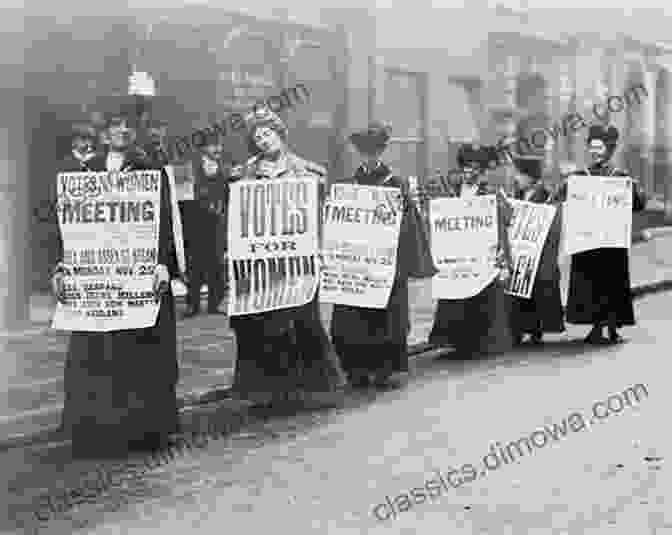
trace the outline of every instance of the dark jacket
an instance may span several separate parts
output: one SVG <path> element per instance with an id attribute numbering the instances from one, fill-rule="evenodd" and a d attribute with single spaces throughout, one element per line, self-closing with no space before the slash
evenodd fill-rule
<path id="1" fill-rule="evenodd" d="M 205 174 L 203 156 L 200 154 L 193 159 L 194 185 L 195 188 L 194 193 L 195 198 L 202 207 L 218 214 L 222 215 L 226 214 L 226 208 L 228 203 L 229 191 L 228 183 L 230 175 L 230 167 L 219 161 L 219 170 L 215 175 L 211 176 Z"/>
<path id="2" fill-rule="evenodd" d="M 179 374 L 177 355 L 176 321 L 173 296 L 170 290 L 162 296 L 155 325 L 147 328 L 102 332 L 72 332 L 69 340 L 64 377 L 65 402 L 62 416 L 64 429 L 71 435 L 74 455 L 81 453 L 99 455 L 123 455 L 130 447 L 158 447 L 167 440 L 168 435 L 177 431 L 178 421 L 176 390 Z M 179 274 L 173 236 L 169 185 L 166 173 L 161 171 L 161 215 L 159 237 L 158 263 L 165 264 L 173 278 Z M 145 156 L 135 151 L 129 151 L 122 171 L 147 170 L 156 168 Z M 86 164 L 87 171 L 99 172 L 106 171 L 106 153 L 99 153 Z M 65 165 L 62 172 L 80 171 L 83 169 Z"/>
<path id="3" fill-rule="evenodd" d="M 428 234 L 415 204 L 409 197 L 407 182 L 394 175 L 385 164 L 379 163 L 374 169 L 366 169 L 360 165 L 353 177 L 345 182 L 369 186 L 387 186 L 401 188 L 403 213 L 401 223 L 397 253 L 397 268 L 387 307 L 383 309 L 372 309 L 342 305 L 334 305 L 331 326 L 332 339 L 346 371 L 353 374 L 356 370 L 403 372 L 408 371 L 407 338 L 410 329 L 408 277 L 430 277 L 437 273 L 431 256 Z"/>
<path id="4" fill-rule="evenodd" d="M 514 189 L 514 198 L 518 200 L 523 200 L 535 203 L 546 203 L 551 198 L 552 194 L 551 190 L 539 181 L 538 181 L 528 187 L 523 187 L 516 183 Z"/>

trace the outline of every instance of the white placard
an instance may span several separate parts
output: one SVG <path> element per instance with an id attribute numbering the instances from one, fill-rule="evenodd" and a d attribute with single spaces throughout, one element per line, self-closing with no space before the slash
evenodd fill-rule
<path id="1" fill-rule="evenodd" d="M 513 210 L 512 220 L 509 229 L 509 237 L 513 266 L 513 272 L 506 292 L 512 295 L 530 299 L 536 277 L 544 245 L 557 210 L 555 206 L 547 204 L 540 204 L 517 200 L 510 200 Z"/>
<path id="2" fill-rule="evenodd" d="M 567 183 L 567 197 L 563 214 L 563 250 L 567 255 L 600 248 L 630 248 L 632 223 L 632 180 L 627 177 L 569 176 Z"/>
<path id="3" fill-rule="evenodd" d="M 463 299 L 475 296 L 488 286 L 495 278 L 498 272 L 495 264 L 498 246 L 497 204 L 495 195 L 485 195 L 468 198 L 449 198 L 431 199 L 430 204 L 431 247 L 434 264 L 440 272 L 432 278 L 432 294 L 435 299 Z"/>
<path id="4" fill-rule="evenodd" d="M 323 207 L 323 267 L 321 273 L 320 298 L 321 302 L 368 308 L 386 308 L 396 273 L 397 253 L 402 214 L 400 189 L 391 187 L 365 186 L 349 184 L 333 184 L 330 197 Z"/>
<path id="5" fill-rule="evenodd" d="M 230 317 L 300 306 L 308 303 L 314 298 L 319 282 L 318 235 L 318 183 L 315 177 L 291 177 L 268 180 L 244 180 L 231 184 L 228 215 L 228 262 L 231 288 L 228 309 Z"/>
<path id="6" fill-rule="evenodd" d="M 52 323 L 53 328 L 61 330 L 102 332 L 150 327 L 155 324 L 159 308 L 153 293 L 154 270 L 158 260 L 160 217 L 161 171 L 152 171 L 60 173 L 57 178 L 58 205 L 57 211 L 64 252 L 63 262 L 66 266 L 65 287 L 65 304 L 58 303 Z"/>

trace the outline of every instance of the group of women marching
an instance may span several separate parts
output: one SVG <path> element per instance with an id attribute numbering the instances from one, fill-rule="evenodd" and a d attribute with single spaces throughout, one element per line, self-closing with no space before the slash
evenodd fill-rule
<path id="1" fill-rule="evenodd" d="M 431 258 L 429 232 L 405 180 L 395 175 L 381 159 L 390 139 L 390 128 L 374 122 L 367 129 L 352 134 L 349 139 L 363 162 L 347 182 L 370 186 L 393 186 L 401 189 L 402 218 L 393 286 L 386 308 L 379 309 L 334 305 L 329 333 L 320 318 L 319 295 L 303 306 L 230 318 L 238 349 L 233 389 L 237 395 L 263 406 L 308 398 L 317 393 L 341 391 L 348 383 L 353 387 L 393 388 L 400 386 L 399 375 L 408 372 L 409 278 L 429 278 L 438 273 Z M 543 252 L 531 299 L 513 298 L 504 291 L 513 266 L 507 230 L 512 218 L 511 198 L 487 182 L 492 150 L 464 144 L 457 155 L 462 177 L 456 184 L 438 180 L 429 184 L 426 191 L 430 197 L 496 195 L 498 223 L 497 274 L 478 295 L 464 299 L 439 299 L 429 342 L 454 346 L 459 353 L 484 354 L 504 352 L 528 336 L 535 345 L 541 343 L 544 333 L 563 333 L 565 321 L 594 326 L 585 341 L 592 344 L 619 343 L 618 327 L 634 324 L 626 249 L 606 249 L 573 255 L 566 319 L 561 302 L 558 251 L 561 211 L 556 215 Z M 161 446 L 178 427 L 175 389 L 178 378 L 175 311 L 168 281 L 178 276 L 174 242 L 169 218 L 162 215 L 155 292 L 162 305 L 155 327 L 107 333 L 71 333 L 67 358 L 64 424 L 72 434 L 74 445 L 85 445 L 90 453 L 94 442 L 101 447 L 153 449 Z M 246 117 L 250 157 L 247 164 L 234 168 L 233 180 L 272 180 L 284 177 L 314 175 L 322 185 L 322 196 L 326 195 L 326 169 L 291 152 L 288 145 L 288 131 L 283 121 L 269 109 L 256 109 Z M 153 164 L 133 151 L 122 120 L 108 123 L 110 144 L 105 152 L 64 170 L 148 169 Z M 592 127 L 587 138 L 593 163 L 585 172 L 586 177 L 624 174 L 609 164 L 618 135 L 614 128 Z M 553 193 L 541 183 L 540 170 L 519 162 L 520 179 L 512 197 L 538 203 L 561 203 L 564 190 Z M 65 269 L 60 263 L 53 272 L 54 293 L 62 300 Z M 170 214 L 169 189 L 165 177 L 162 183 L 162 214 Z M 601 335 L 606 326 L 609 337 Z"/>

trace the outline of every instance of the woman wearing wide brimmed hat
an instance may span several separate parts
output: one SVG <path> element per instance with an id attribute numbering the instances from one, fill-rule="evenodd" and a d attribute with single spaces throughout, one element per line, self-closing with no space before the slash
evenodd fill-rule
<path id="1" fill-rule="evenodd" d="M 70 333 L 64 373 L 65 399 L 61 425 L 71 437 L 73 450 L 77 456 L 125 456 L 130 450 L 149 451 L 168 446 L 170 435 L 177 432 L 179 427 L 176 388 L 178 380 L 177 342 L 175 308 L 169 280 L 180 276 L 171 221 L 172 207 L 168 177 L 162 170 L 160 185 L 160 224 L 154 286 L 155 295 L 160 304 L 156 322 L 152 327 L 101 332 L 75 331 Z M 106 121 L 107 149 L 84 162 L 86 172 L 125 172 L 157 169 L 155 165 L 133 146 L 134 133 L 123 114 L 115 112 Z M 57 298 L 63 302 L 65 296 L 64 279 L 71 267 L 59 262 L 52 271 L 52 286 Z M 81 162 L 73 166 L 60 168 L 62 172 L 82 171 Z M 112 247 L 123 247 L 121 240 L 105 244 Z M 60 259 L 65 254 L 60 241 Z"/>
<path id="2" fill-rule="evenodd" d="M 530 298 L 512 297 L 512 310 L 511 321 L 515 344 L 520 344 L 525 335 L 529 335 L 531 343 L 537 345 L 542 343 L 544 333 L 561 333 L 565 331 L 564 316 L 561 297 L 560 282 L 560 271 L 558 260 L 561 225 L 560 207 L 558 207 L 544 244 Z M 514 163 L 518 171 L 516 178 L 514 197 L 519 200 L 541 204 L 552 203 L 553 191 L 542 182 L 543 160 L 537 165 L 530 165 L 535 160 L 514 158 Z"/>
<path id="3" fill-rule="evenodd" d="M 433 344 L 453 346 L 461 356 L 501 353 L 511 348 L 513 343 L 510 322 L 510 298 L 505 292 L 508 277 L 511 271 L 511 256 L 507 230 L 512 214 L 511 206 L 503 195 L 495 190 L 493 185 L 487 182 L 487 170 L 497 167 L 499 156 L 495 147 L 481 146 L 477 144 L 468 143 L 461 146 L 457 155 L 457 162 L 462 172 L 454 191 L 434 191 L 434 196 L 466 197 L 495 194 L 497 199 L 498 229 L 498 242 L 496 260 L 492 273 L 492 278 L 485 288 L 473 296 L 462 299 L 439 299 L 429 340 Z"/>
<path id="4" fill-rule="evenodd" d="M 432 277 L 435 272 L 429 249 L 429 241 L 419 213 L 409 194 L 407 181 L 395 175 L 380 159 L 389 142 L 391 132 L 390 128 L 374 121 L 367 129 L 353 133 L 349 139 L 361 157 L 362 163 L 347 182 L 361 185 L 397 187 L 401 190 L 403 211 L 397 254 L 396 274 L 387 306 L 383 309 L 375 309 L 342 305 L 334 305 L 331 327 L 332 340 L 353 385 L 366 386 L 372 379 L 376 386 L 383 388 L 400 386 L 399 381 L 393 381 L 392 374 L 408 372 L 408 354 L 407 337 L 410 330 L 408 284 L 409 277 Z"/>
<path id="5" fill-rule="evenodd" d="M 600 248 L 571 255 L 570 283 L 566 313 L 567 323 L 592 325 L 592 329 L 585 339 L 586 343 L 597 345 L 616 344 L 623 341 L 618 332 L 619 327 L 635 325 L 635 321 L 630 282 L 628 250 L 624 248 Z M 610 162 L 617 146 L 619 134 L 615 126 L 591 125 L 587 138 L 587 147 L 591 163 L 586 169 L 572 174 L 586 176 L 588 181 L 593 177 L 631 177 L 628 172 L 614 167 Z M 638 182 L 633 178 L 633 211 L 642 210 L 646 204 Z M 566 198 L 566 182 L 559 192 L 559 200 Z M 603 335 L 604 326 L 608 328 L 608 338 Z"/>
<path id="6" fill-rule="evenodd" d="M 232 317 L 229 322 L 235 331 L 238 351 L 233 389 L 236 394 L 261 406 L 284 404 L 289 401 L 327 403 L 338 401 L 338 396 L 329 395 L 346 385 L 345 376 L 321 320 L 318 302 L 318 291 L 314 299 L 302 306 Z M 247 138 L 251 157 L 246 164 L 232 169 L 233 180 L 272 180 L 286 177 L 315 176 L 323 184 L 326 180 L 326 168 L 301 158 L 291 152 L 287 145 L 287 127 L 278 115 L 266 108 L 256 109 L 246 116 Z"/>

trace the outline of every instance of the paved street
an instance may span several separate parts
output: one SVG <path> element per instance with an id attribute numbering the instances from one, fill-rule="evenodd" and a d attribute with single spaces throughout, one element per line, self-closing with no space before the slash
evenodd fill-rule
<path id="1" fill-rule="evenodd" d="M 51 334 L 0 340 L 5 358 L 12 356 L 20 366 L 17 376 L 0 404 L 0 440 L 57 426 L 63 399 L 63 371 L 67 337 L 62 334 Z M 230 385 L 232 379 L 236 356 L 235 341 L 226 316 L 202 316 L 178 322 L 178 351 L 180 366 L 179 396 L 188 398 L 206 392 L 214 387 Z M 631 257 L 631 277 L 633 287 L 645 283 L 672 278 L 672 235 L 633 245 Z M 431 295 L 431 284 L 428 280 L 412 281 L 410 298 L 412 330 L 408 340 L 411 345 L 427 341 L 436 304 Z M 566 260 L 562 265 L 563 293 L 567 292 L 569 265 Z M 329 325 L 331 306 L 325 304 L 321 310 L 325 325 Z M 183 311 L 184 305 L 179 304 L 178 309 Z"/>
<path id="2" fill-rule="evenodd" d="M 426 359 L 417 365 L 408 389 L 380 394 L 365 393 L 336 410 L 270 419 L 154 470 L 124 488 L 115 488 L 92 504 L 83 505 L 45 524 L 40 533 L 72 533 L 109 534 L 170 532 L 216 534 L 229 531 L 260 534 L 281 530 L 286 533 L 444 533 L 490 535 L 594 535 L 613 534 L 662 535 L 672 532 L 672 474 L 668 465 L 672 450 L 668 411 L 672 398 L 668 384 L 670 343 L 669 306 L 672 293 L 661 293 L 637 302 L 638 327 L 623 330 L 629 342 L 619 347 L 594 349 L 572 341 L 586 330 L 572 327 L 567 335 L 553 338 L 542 350 L 524 349 L 501 357 L 472 361 Z M 566 433 L 535 435 L 532 451 L 525 449 L 507 464 L 485 461 L 490 470 L 483 472 L 483 456 L 541 429 L 560 425 L 567 418 Z M 636 398 L 623 392 L 639 383 L 647 389 Z M 416 502 L 398 497 L 416 487 Z M 608 402 L 595 412 L 601 419 L 591 418 L 594 402 Z M 469 463 L 478 468 L 476 481 L 465 467 Z M 417 491 L 430 479 L 431 494 Z M 372 511 L 379 504 L 378 513 L 389 520 L 376 520 Z M 385 496 L 393 502 L 397 518 L 393 518 Z M 449 474 L 451 468 L 462 469 L 462 475 Z M 434 470 L 439 470 L 444 480 L 441 484 Z"/>

